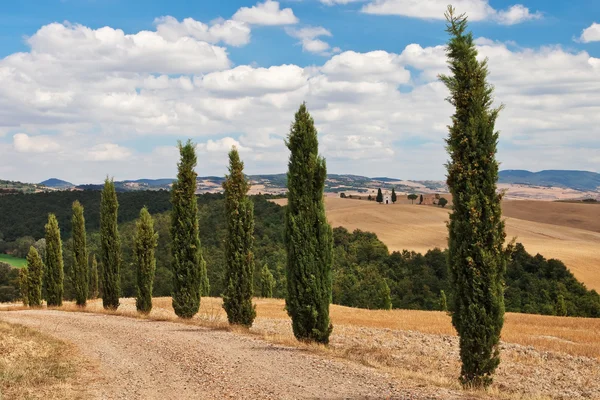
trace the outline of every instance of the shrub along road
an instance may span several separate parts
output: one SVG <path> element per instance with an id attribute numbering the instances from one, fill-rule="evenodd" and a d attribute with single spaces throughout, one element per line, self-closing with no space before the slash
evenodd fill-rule
<path id="1" fill-rule="evenodd" d="M 271 344 L 255 338 L 226 331 L 215 330 L 171 322 L 161 322 L 108 315 L 47 310 L 8 311 L 0 314 L 2 320 L 27 326 L 75 344 L 84 356 L 98 363 L 100 376 L 91 378 L 88 388 L 90 398 L 135 399 L 193 398 L 198 399 L 230 398 L 275 399 L 298 398 L 385 398 L 414 399 L 432 398 L 413 389 L 405 389 L 390 377 L 362 365 L 320 357 L 295 348 Z"/>

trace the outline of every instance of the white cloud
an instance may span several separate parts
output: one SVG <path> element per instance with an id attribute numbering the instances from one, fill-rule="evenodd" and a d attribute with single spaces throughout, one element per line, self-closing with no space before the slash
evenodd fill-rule
<path id="1" fill-rule="evenodd" d="M 44 32 L 46 44 L 34 43 L 30 52 L 13 54 L 0 61 L 0 133 L 6 136 L 0 143 L 0 174 L 9 179 L 35 181 L 54 176 L 77 182 L 100 182 L 107 173 L 121 179 L 176 176 L 176 140 L 191 137 L 198 143 L 200 175 L 222 175 L 226 170 L 226 153 L 234 143 L 244 150 L 243 158 L 250 173 L 284 172 L 288 154 L 283 142 L 300 102 L 306 101 L 320 133 L 321 151 L 327 159 L 330 172 L 389 175 L 389 164 L 400 178 L 444 178 L 444 139 L 453 109 L 444 100 L 449 93 L 436 75 L 447 72 L 444 45 L 426 47 L 413 42 L 397 54 L 384 51 L 361 52 L 347 51 L 330 57 L 325 63 L 308 67 L 277 65 L 266 68 L 244 65 L 169 75 L 157 71 L 160 67 L 183 68 L 176 64 L 133 62 L 134 57 L 122 52 L 142 52 L 135 42 L 142 33 L 121 36 L 118 30 L 108 28 L 119 40 L 96 39 L 99 31 L 65 25 L 59 29 Z M 600 170 L 599 158 L 588 155 L 600 151 L 600 60 L 584 52 L 568 51 L 558 46 L 523 48 L 479 37 L 476 41 L 481 57 L 489 57 L 490 82 L 496 87 L 496 100 L 507 104 L 497 123 L 501 131 L 499 156 L 504 168 L 534 168 L 542 167 Z M 186 33 L 180 37 L 162 37 L 156 32 L 149 33 L 163 41 L 167 53 L 177 50 L 181 40 L 215 46 Z M 140 149 L 151 148 L 156 138 L 161 145 L 172 140 L 173 146 L 158 146 L 147 154 Z M 83 44 L 87 41 L 99 54 L 90 55 Z M 62 42 L 75 42 L 70 53 Z M 556 157 L 557 149 L 562 149 L 565 157 Z M 38 152 L 34 158 L 23 153 Z"/>
<path id="2" fill-rule="evenodd" d="M 201 22 L 190 18 L 186 18 L 180 22 L 176 18 L 169 16 L 165 16 L 156 19 L 157 31 L 158 35 L 169 41 L 175 41 L 183 37 L 188 37 L 214 44 L 221 42 L 233 46 L 241 46 L 249 43 L 251 30 L 245 22 L 230 20 L 221 21 L 214 23 L 210 26 Z"/>
<path id="3" fill-rule="evenodd" d="M 581 35 L 579 39 L 581 42 L 586 43 L 598 41 L 600 41 L 600 24 L 594 22 L 594 23 L 587 28 L 583 30 Z"/>
<path id="4" fill-rule="evenodd" d="M 493 15 L 493 19 L 504 25 L 512 25 L 531 20 L 540 19 L 542 18 L 542 14 L 539 12 L 531 13 L 528 8 L 522 5 L 518 4 L 512 6 L 506 10 L 498 11 Z"/>
<path id="5" fill-rule="evenodd" d="M 196 149 L 201 153 L 228 153 L 232 148 L 234 146 L 241 152 L 249 151 L 249 149 L 243 146 L 236 140 L 230 137 L 225 137 L 218 140 L 209 140 L 204 143 L 200 143 L 196 145 Z"/>
<path id="6" fill-rule="evenodd" d="M 258 96 L 269 93 L 284 92 L 292 91 L 301 87 L 306 84 L 308 78 L 303 69 L 295 65 L 284 65 L 267 68 L 253 68 L 249 66 L 239 66 L 230 70 L 211 73 L 204 76 L 196 83 L 213 92 L 227 94 L 232 94 L 237 96 L 244 95 Z"/>
<path id="7" fill-rule="evenodd" d="M 279 2 L 271 0 L 267 0 L 262 3 L 258 3 L 254 6 L 250 7 L 242 7 L 233 15 L 232 19 L 254 25 L 288 25 L 298 23 L 298 19 L 294 14 L 291 8 L 280 9 Z"/>
<path id="8" fill-rule="evenodd" d="M 359 53 L 352 51 L 347 51 L 334 56 L 323 65 L 322 71 L 333 79 L 355 81 L 382 82 L 407 83 L 410 78 L 410 72 L 402 66 L 400 56 L 383 51 L 374 51 L 367 53 Z"/>
<path id="9" fill-rule="evenodd" d="M 60 149 L 59 144 L 54 141 L 51 137 L 46 135 L 30 136 L 24 133 L 18 133 L 13 136 L 13 144 L 16 151 L 23 153 L 43 153 L 54 152 Z"/>
<path id="10" fill-rule="evenodd" d="M 398 15 L 415 18 L 443 20 L 448 4 L 448 0 L 372 0 L 370 3 L 363 6 L 362 11 L 369 14 L 388 15 Z M 526 7 L 520 4 L 514 5 L 505 10 L 496 10 L 489 4 L 489 0 L 454 0 L 452 4 L 459 14 L 466 13 L 470 21 L 493 20 L 501 24 L 510 25 L 530 20 L 542 18 L 542 14 L 538 12 L 533 13 Z"/>
<path id="11" fill-rule="evenodd" d="M 356 2 L 362 2 L 367 0 L 320 0 L 320 2 L 326 5 L 330 6 L 338 4 L 340 4 L 344 5 Z"/>
<path id="12" fill-rule="evenodd" d="M 121 146 L 117 144 L 109 143 L 102 143 L 104 144 L 99 144 L 86 151 L 87 159 L 94 161 L 108 161 L 123 160 L 131 156 L 132 154 L 130 150 Z"/>
<path id="13" fill-rule="evenodd" d="M 329 44 L 317 38 L 324 36 L 331 37 L 332 35 L 330 31 L 322 27 L 306 27 L 299 29 L 287 28 L 286 31 L 289 35 L 300 40 L 302 45 L 303 51 L 325 55 L 331 55 L 325 52 L 331 48 Z"/>
<path id="14" fill-rule="evenodd" d="M 84 73 L 97 72 L 141 72 L 174 74 L 181 73 L 198 73 L 227 68 L 230 63 L 225 49 L 191 37 L 172 37 L 168 39 L 162 36 L 158 32 L 142 31 L 136 34 L 125 34 L 122 30 L 109 27 L 93 29 L 80 25 L 53 23 L 42 27 L 32 36 L 26 39 L 32 50 L 28 53 L 16 53 L 6 58 L 3 63 L 24 72 L 25 68 L 36 69 L 36 65 L 43 63 L 46 67 L 62 68 L 66 70 L 77 70 Z"/>

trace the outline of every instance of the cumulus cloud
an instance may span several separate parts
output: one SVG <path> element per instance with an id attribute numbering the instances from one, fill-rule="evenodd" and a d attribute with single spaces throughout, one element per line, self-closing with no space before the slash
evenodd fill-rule
<path id="1" fill-rule="evenodd" d="M 41 153 L 54 152 L 60 149 L 60 145 L 54 141 L 51 137 L 46 135 L 30 136 L 24 133 L 18 133 L 13 136 L 13 144 L 16 151 L 23 153 Z"/>
<path id="2" fill-rule="evenodd" d="M 103 143 L 95 146 L 85 152 L 87 155 L 87 159 L 94 161 L 108 161 L 123 160 L 131 156 L 132 152 L 128 149 L 113 143 Z"/>
<path id="3" fill-rule="evenodd" d="M 198 40 L 191 37 L 163 37 L 158 32 L 142 31 L 136 34 L 125 34 L 122 30 L 109 27 L 94 29 L 77 24 L 62 23 L 52 23 L 42 27 L 32 36 L 26 39 L 32 50 L 28 53 L 16 53 L 6 58 L 3 63 L 23 71 L 27 68 L 32 69 L 37 63 L 69 70 L 104 72 L 118 71 L 123 72 L 140 72 L 173 74 L 182 73 L 198 73 L 227 68 L 230 64 L 225 48 L 216 46 L 202 40 Z"/>
<path id="4" fill-rule="evenodd" d="M 221 42 L 233 46 L 241 46 L 249 43 L 251 31 L 250 27 L 244 22 L 232 20 L 219 21 L 209 26 L 208 25 L 190 18 L 186 18 L 180 22 L 175 18 L 171 16 L 165 16 L 155 19 L 158 35 L 169 41 L 176 41 L 181 38 L 188 37 L 214 44 Z"/>
<path id="5" fill-rule="evenodd" d="M 366 53 L 360 53 L 352 51 L 347 51 L 333 57 L 325 63 L 321 70 L 328 76 L 337 80 L 380 82 L 407 83 L 410 78 L 410 72 L 404 68 L 398 55 L 382 51 L 374 51 Z"/>
<path id="6" fill-rule="evenodd" d="M 329 171 L 373 175 L 387 175 L 392 162 L 398 177 L 438 179 L 444 178 L 444 140 L 453 109 L 444 100 L 449 94 L 436 75 L 448 72 L 443 44 L 436 46 L 408 45 L 398 53 L 382 51 L 361 52 L 347 51 L 332 56 L 320 65 L 305 67 L 290 64 L 262 67 L 243 65 L 184 73 L 190 65 L 166 64 L 162 61 L 135 64 L 133 55 L 119 55 L 124 51 L 162 57 L 134 44 L 141 33 L 126 35 L 111 27 L 101 31 L 61 23 L 59 29 L 44 31 L 46 44 L 33 40 L 29 52 L 16 53 L 0 60 L 0 132 L 7 137 L 0 142 L 0 173 L 9 179 L 34 180 L 55 176 L 78 182 L 99 182 L 107 173 L 119 179 L 174 176 L 177 157 L 176 140 L 192 137 L 198 144 L 200 175 L 224 174 L 227 162 L 225 154 L 233 144 L 239 147 L 250 172 L 284 172 L 288 154 L 283 142 L 300 102 L 306 101 L 319 131 L 322 154 L 328 158 Z M 525 48 L 481 38 L 476 41 L 481 58 L 489 57 L 490 82 L 496 87 L 495 98 L 506 105 L 497 122 L 501 131 L 499 156 L 504 168 L 537 168 L 542 165 L 557 168 L 599 170 L 598 158 L 576 156 L 597 151 L 600 126 L 600 60 L 583 51 L 575 52 L 556 46 Z M 162 37 L 157 28 L 157 32 L 145 32 L 161 39 L 172 52 L 181 40 L 222 48 L 195 37 L 192 30 Z M 146 151 L 155 137 L 174 146 L 160 146 Z M 114 40 L 96 38 L 109 32 L 116 35 Z M 169 74 L 159 71 L 166 66 L 180 72 Z M 85 44 L 101 53 L 90 56 Z M 63 42 L 75 43 L 70 53 Z M 556 157 L 556 149 L 561 149 L 565 157 Z M 37 152 L 33 158 L 24 152 Z"/>
<path id="7" fill-rule="evenodd" d="M 280 9 L 279 1 L 267 0 L 262 3 L 258 2 L 255 6 L 249 7 L 242 7 L 233 15 L 232 19 L 254 25 L 288 25 L 298 23 L 298 19 L 294 14 L 291 8 Z"/>
<path id="8" fill-rule="evenodd" d="M 584 29 L 579 39 L 580 42 L 586 43 L 598 41 L 600 41 L 600 24 L 594 22 L 588 28 Z"/>
<path id="9" fill-rule="evenodd" d="M 284 65 L 280 66 L 274 66 L 267 68 L 255 68 L 248 66 L 239 66 L 230 70 L 211 73 L 204 76 L 195 83 L 210 91 L 217 93 L 230 94 L 238 96 L 243 95 L 259 96 L 269 93 L 287 92 L 295 90 L 306 84 L 308 77 L 303 68 L 293 65 Z"/>
<path id="10" fill-rule="evenodd" d="M 289 28 L 285 30 L 289 35 L 300 40 L 301 45 L 302 44 L 303 51 L 325 55 L 330 55 L 326 51 L 330 49 L 330 45 L 317 38 L 324 36 L 331 37 L 332 35 L 330 31 L 322 27 L 303 27 L 305 28 L 297 29 Z"/>
<path id="11" fill-rule="evenodd" d="M 216 140 L 209 140 L 205 142 L 197 144 L 196 147 L 197 151 L 201 153 L 228 153 L 234 146 L 241 152 L 246 152 L 251 149 L 245 147 L 240 144 L 240 142 L 230 137 L 226 137 Z"/>
<path id="12" fill-rule="evenodd" d="M 363 7 L 362 11 L 369 14 L 388 15 L 397 15 L 415 18 L 443 20 L 448 4 L 447 0 L 372 0 Z M 526 7 L 520 4 L 514 5 L 505 10 L 496 10 L 489 4 L 489 0 L 455 0 L 452 4 L 459 13 L 467 13 L 470 21 L 492 20 L 505 25 L 511 25 L 535 19 L 540 19 L 543 15 L 538 12 L 532 12 Z"/>

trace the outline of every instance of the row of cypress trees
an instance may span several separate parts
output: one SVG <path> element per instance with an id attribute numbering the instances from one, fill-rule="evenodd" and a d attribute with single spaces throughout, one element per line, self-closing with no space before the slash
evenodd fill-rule
<path id="1" fill-rule="evenodd" d="M 499 340 L 504 318 L 503 278 L 506 261 L 504 246 L 505 235 L 500 206 L 501 197 L 497 192 L 498 165 L 496 158 L 498 135 L 494 127 L 500 108 L 493 108 L 493 87 L 487 83 L 487 63 L 478 59 L 472 33 L 467 32 L 467 18 L 449 6 L 446 16 L 450 38 L 447 51 L 451 76 L 439 76 L 450 92 L 448 100 L 455 108 L 446 146 L 450 156 L 447 182 L 453 198 L 454 208 L 449 224 L 449 268 L 454 292 L 452 322 L 458 332 L 462 365 L 460 380 L 467 387 L 488 387 L 499 362 Z M 286 141 L 290 154 L 287 177 L 288 191 L 285 226 L 285 241 L 287 252 L 287 288 L 286 309 L 292 320 L 293 331 L 298 340 L 328 343 L 332 327 L 329 316 L 331 298 L 332 230 L 326 219 L 323 197 L 327 163 L 318 153 L 317 131 L 305 105 L 301 104 Z M 189 319 L 198 312 L 202 293 L 208 293 L 208 282 L 198 230 L 195 168 L 197 160 L 193 144 L 189 141 L 184 144 L 179 143 L 180 157 L 177 180 L 172 187 L 172 223 L 171 227 L 174 281 L 173 308 L 178 316 Z M 251 326 L 257 312 L 252 304 L 253 244 L 254 217 L 252 204 L 247 195 L 249 187 L 237 149 L 233 148 L 229 154 L 229 173 L 224 184 L 227 217 L 226 266 L 226 287 L 223 304 L 230 323 Z M 118 205 L 113 182 L 107 179 L 102 193 L 101 220 L 104 307 L 114 309 L 119 306 L 120 245 L 117 224 Z M 138 265 L 138 311 L 149 312 L 151 308 L 152 281 L 155 267 L 154 252 L 157 238 L 149 212 L 144 208 L 137 226 L 135 254 Z M 47 249 L 44 282 L 48 305 L 59 306 L 62 302 L 63 261 L 59 227 L 55 217 L 50 215 L 46 230 Z M 78 203 L 73 205 L 73 222 L 77 304 L 85 305 L 87 286 L 82 278 L 86 259 L 83 209 Z M 24 280 L 28 303 L 34 306 L 41 304 L 41 260 L 33 247 L 28 256 L 28 273 Z M 261 294 L 268 295 L 272 292 L 272 277 L 264 267 L 261 273 Z"/>

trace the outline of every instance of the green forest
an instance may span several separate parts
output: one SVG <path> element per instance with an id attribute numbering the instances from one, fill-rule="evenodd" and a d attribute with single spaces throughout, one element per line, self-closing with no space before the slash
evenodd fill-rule
<path id="1" fill-rule="evenodd" d="M 442 310 L 441 291 L 447 296 L 446 304 L 451 305 L 452 292 L 449 281 L 445 250 L 433 249 L 424 254 L 407 251 L 391 253 L 374 233 L 358 231 L 350 232 L 344 228 L 334 228 L 333 303 L 347 306 L 375 309 L 395 308 L 429 310 Z M 84 207 L 90 258 L 100 253 L 99 216 L 100 191 L 66 191 L 61 192 L 0 196 L 0 224 L 1 230 L 0 251 L 12 253 L 27 252 L 30 246 L 43 237 L 45 221 L 49 212 L 56 213 L 64 242 L 65 278 L 65 298 L 74 299 L 73 283 L 70 278 L 73 262 L 70 218 L 72 201 L 79 200 Z M 505 302 L 507 311 L 550 315 L 563 314 L 558 304 L 563 298 L 568 316 L 600 317 L 600 295 L 594 291 L 588 291 L 572 274 L 561 261 L 528 254 L 522 245 L 516 244 L 512 249 L 505 279 Z M 122 240 L 123 261 L 121 274 L 122 296 L 134 297 L 136 292 L 134 258 L 134 243 L 135 221 L 142 207 L 147 206 L 154 219 L 154 227 L 159 236 L 156 254 L 157 265 L 154 283 L 154 296 L 171 296 L 173 278 L 171 270 L 169 195 L 168 191 L 145 191 L 141 192 L 118 193 L 119 207 L 119 229 Z M 261 271 L 266 264 L 275 280 L 272 296 L 282 298 L 286 295 L 284 228 L 285 208 L 270 202 L 267 195 L 252 196 L 255 213 L 254 251 L 255 261 L 255 293 L 260 293 Z M 224 198 L 221 194 L 198 194 L 200 236 L 208 272 L 211 296 L 220 296 L 224 289 L 226 220 Z M 19 295 L 17 270 L 3 263 L 0 267 L 0 301 L 14 301 Z"/>

